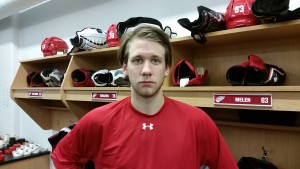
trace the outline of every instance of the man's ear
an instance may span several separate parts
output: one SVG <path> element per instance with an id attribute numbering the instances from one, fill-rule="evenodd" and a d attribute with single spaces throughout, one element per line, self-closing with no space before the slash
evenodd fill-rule
<path id="1" fill-rule="evenodd" d="M 168 76 L 168 75 L 170 71 L 170 66 L 167 66 L 165 72 L 165 77 Z"/>
<path id="2" fill-rule="evenodd" d="M 126 76 L 128 76 L 127 69 L 127 65 L 124 63 L 122 66 L 123 74 Z"/>

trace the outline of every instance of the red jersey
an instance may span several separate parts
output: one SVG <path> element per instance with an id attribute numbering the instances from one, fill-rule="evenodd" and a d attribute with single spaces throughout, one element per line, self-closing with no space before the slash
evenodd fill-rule
<path id="1" fill-rule="evenodd" d="M 93 161 L 96 169 L 203 169 L 207 166 L 211 169 L 238 169 L 237 165 L 230 151 L 215 124 L 205 112 L 200 109 L 172 99 L 165 97 L 165 103 L 156 115 L 147 115 L 143 114 L 132 107 L 130 97 L 94 109 L 81 118 L 72 131 L 69 132 L 58 144 L 52 153 L 53 162 L 57 169 L 78 169 L 89 160 Z"/>

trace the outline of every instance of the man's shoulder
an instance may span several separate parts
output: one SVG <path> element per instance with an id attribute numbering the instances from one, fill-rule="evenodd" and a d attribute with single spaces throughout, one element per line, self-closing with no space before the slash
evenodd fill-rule
<path id="1" fill-rule="evenodd" d="M 166 98 L 168 101 L 172 106 L 172 107 L 177 108 L 188 110 L 192 110 L 198 112 L 203 112 L 203 110 L 195 106 L 193 106 L 189 104 L 185 103 L 181 101 L 175 100 L 171 98 L 166 97 Z"/>
<path id="2" fill-rule="evenodd" d="M 130 98 L 126 98 L 121 100 L 109 103 L 106 104 L 95 108 L 88 112 L 84 117 L 87 118 L 96 120 L 96 119 L 100 120 L 104 120 L 109 117 L 110 117 L 119 112 L 120 112 L 121 109 L 125 107 L 125 105 L 129 103 L 128 100 Z"/>
<path id="3" fill-rule="evenodd" d="M 111 111 L 115 109 L 121 108 L 122 107 L 126 104 L 130 102 L 127 101 L 131 98 L 128 97 L 126 98 L 124 98 L 124 99 L 113 102 L 108 103 L 104 105 L 98 107 L 92 110 L 92 111 L 96 110 L 94 111 L 104 111 L 108 112 L 105 110 L 111 110 Z"/>
<path id="4" fill-rule="evenodd" d="M 198 107 L 191 105 L 188 104 L 180 101 L 169 98 L 167 98 L 168 100 L 170 109 L 174 112 L 174 111 L 179 113 L 189 118 L 197 121 L 198 120 L 203 121 L 201 120 L 206 120 L 208 117 L 207 113 L 205 111 Z"/>

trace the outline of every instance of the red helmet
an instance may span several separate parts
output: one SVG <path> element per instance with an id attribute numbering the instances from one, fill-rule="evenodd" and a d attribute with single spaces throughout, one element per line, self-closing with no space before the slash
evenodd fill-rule
<path id="1" fill-rule="evenodd" d="M 231 0 L 228 6 L 225 14 L 225 18 L 226 28 L 229 29 L 239 27 L 255 25 L 259 24 L 259 20 L 258 19 L 253 13 L 251 9 L 252 5 L 255 0 Z"/>
<path id="2" fill-rule="evenodd" d="M 44 56 L 46 57 L 47 56 L 56 55 L 58 51 L 65 53 L 63 54 L 67 53 L 68 49 L 68 46 L 66 42 L 61 39 L 57 37 L 49 37 L 51 38 L 47 38 L 42 42 L 41 47 L 41 51 L 42 51 Z"/>
<path id="3" fill-rule="evenodd" d="M 120 40 L 117 34 L 117 26 L 116 24 L 112 24 L 107 31 L 106 36 L 106 40 L 108 47 L 120 46 Z"/>

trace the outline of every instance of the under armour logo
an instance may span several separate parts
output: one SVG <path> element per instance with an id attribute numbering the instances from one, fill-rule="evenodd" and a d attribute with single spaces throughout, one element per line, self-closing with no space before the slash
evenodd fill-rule
<path id="1" fill-rule="evenodd" d="M 149 130 L 153 130 L 153 124 L 151 122 L 148 126 L 146 123 L 141 124 L 143 125 L 142 128 L 143 130 L 147 130 L 145 129 L 149 128 Z"/>

